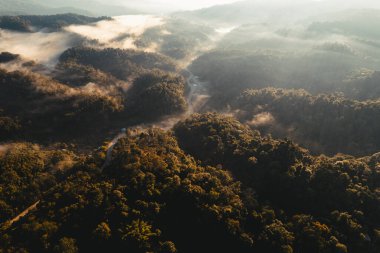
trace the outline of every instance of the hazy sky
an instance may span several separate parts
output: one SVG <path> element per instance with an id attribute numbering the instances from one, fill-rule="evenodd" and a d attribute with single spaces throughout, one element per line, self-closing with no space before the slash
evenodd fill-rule
<path id="1" fill-rule="evenodd" d="M 107 10 L 104 10 L 104 6 L 99 4 L 119 6 L 122 5 L 130 9 L 148 13 L 163 14 L 183 10 L 191 10 L 209 7 L 215 5 L 220 5 L 238 2 L 238 0 L 33 0 L 41 4 L 46 4 L 52 7 L 75 7 L 87 10 L 91 12 L 96 11 L 97 15 L 101 14 Z M 319 2 L 323 5 L 329 5 L 333 9 L 345 7 L 347 8 L 354 7 L 367 8 L 376 6 L 380 6 L 380 0 L 240 0 L 243 1 L 248 1 L 259 4 L 260 6 L 273 7 L 280 7 L 311 3 Z M 0 0 L 0 1 L 12 1 L 10 0 Z M 31 0 L 23 0 L 27 2 Z"/>
<path id="2" fill-rule="evenodd" d="M 227 3 L 236 2 L 237 0 L 188 0 L 148 0 L 147 2 L 158 4 L 168 5 L 177 6 L 180 8 L 186 9 L 190 9 L 206 7 L 219 4 L 223 4 Z"/>
<path id="3" fill-rule="evenodd" d="M 113 3 L 122 4 L 131 7 L 135 6 L 137 8 L 154 9 L 155 11 L 164 10 L 189 10 L 202 8 L 207 7 L 214 5 L 230 3 L 234 2 L 238 2 L 238 0 L 97 0 L 100 1 L 104 1 L 108 3 L 112 2 Z M 340 5 L 356 6 L 363 7 L 379 6 L 379 0 L 247 0 L 253 2 L 270 5 L 289 5 L 302 3 L 315 2 L 329 2 L 332 4 L 334 3 Z"/>
<path id="4" fill-rule="evenodd" d="M 189 10 L 202 8 L 220 4 L 224 4 L 229 3 L 236 2 L 239 0 L 141 0 L 137 1 L 123 0 L 112 0 L 113 3 L 121 3 L 130 7 L 134 6 L 138 8 L 142 6 L 149 8 L 155 8 L 165 10 Z M 110 1 L 108 0 L 108 2 L 112 2 Z"/>

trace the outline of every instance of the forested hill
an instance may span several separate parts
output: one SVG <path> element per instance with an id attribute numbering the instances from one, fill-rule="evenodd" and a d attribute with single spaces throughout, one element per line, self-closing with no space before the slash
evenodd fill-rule
<path id="1" fill-rule="evenodd" d="M 109 20 L 112 18 L 106 17 L 101 17 L 97 18 L 84 16 L 75 14 L 56 14 L 58 15 L 38 16 L 1 16 L 0 19 L 0 28 L 22 32 L 31 32 L 35 30 L 45 29 L 45 31 L 57 31 L 66 26 L 75 24 L 76 25 L 86 24 L 93 23 L 103 20 Z"/>
<path id="2" fill-rule="evenodd" d="M 0 15 L 20 15 L 28 13 L 28 14 L 41 15 L 45 14 L 46 15 L 58 13 L 74 12 L 86 15 L 91 14 L 87 11 L 75 8 L 69 7 L 58 8 L 54 9 L 44 5 L 41 1 L 39 3 L 33 0 L 16 0 L 12 1 L 4 0 L 0 0 L 0 4 L 2 7 L 0 11 Z"/>
<path id="3" fill-rule="evenodd" d="M 2 7 L 0 10 L 0 15 L 51 15 L 69 13 L 74 13 L 88 16 L 115 15 L 136 14 L 142 12 L 132 8 L 128 8 L 124 6 L 111 4 L 108 2 L 102 4 L 98 1 L 94 0 L 83 0 L 79 1 L 73 0 L 48 0 L 50 1 L 42 0 L 0 0 L 0 6 Z"/>
<path id="4" fill-rule="evenodd" d="M 195 115 L 177 124 L 173 133 L 153 129 L 138 133 L 130 133 L 115 146 L 111 163 L 101 172 L 105 151 L 100 150 L 89 156 L 80 158 L 70 153 L 53 153 L 34 147 L 32 151 L 22 152 L 31 148 L 25 144 L 9 147 L 2 154 L 0 162 L 2 178 L 11 173 L 21 180 L 26 177 L 32 180 L 3 182 L 3 189 L 9 189 L 21 196 L 27 191 L 34 194 L 34 199 L 20 199 L 18 203 L 13 202 L 8 190 L 2 192 L 1 212 L 3 221 L 41 197 L 37 209 L 11 227 L 2 232 L 1 239 L 5 252 L 102 252 L 106 251 L 121 252 L 127 249 L 136 252 L 264 252 L 272 253 L 337 252 L 378 252 L 380 248 L 380 221 L 378 215 L 380 204 L 378 155 L 359 159 L 347 156 L 325 157 L 315 157 L 289 140 L 278 140 L 262 136 L 228 117 L 212 114 Z M 58 184 L 46 191 L 37 183 L 47 176 Z M 51 170 L 59 165 L 66 167 L 65 171 Z M 17 182 L 23 182 L 21 189 Z"/>
<path id="5" fill-rule="evenodd" d="M 265 88 L 256 90 L 252 89 L 247 90 L 240 95 L 232 104 L 231 110 L 235 112 L 235 114 L 239 120 L 250 125 L 253 129 L 259 129 L 264 134 L 271 134 L 278 137 L 288 137 L 308 148 L 315 153 L 320 154 L 322 153 L 332 155 L 340 152 L 353 155 L 360 156 L 377 152 L 380 148 L 380 141 L 378 132 L 380 119 L 380 100 L 368 100 L 362 101 L 352 100 L 338 94 L 322 94 L 314 96 L 304 90 Z"/>

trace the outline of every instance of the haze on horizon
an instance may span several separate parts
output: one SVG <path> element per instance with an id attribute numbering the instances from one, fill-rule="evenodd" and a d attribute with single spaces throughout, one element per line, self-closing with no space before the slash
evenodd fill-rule
<path id="1" fill-rule="evenodd" d="M 241 11 L 251 11 L 244 6 L 253 7 L 254 12 L 258 11 L 267 10 L 290 8 L 297 13 L 295 16 L 302 16 L 305 7 L 313 9 L 318 13 L 329 11 L 330 12 L 338 11 L 348 9 L 363 9 L 380 8 L 380 2 L 375 0 L 241 0 L 195 0 L 191 1 L 187 0 L 183 1 L 169 0 L 142 0 L 138 1 L 128 0 L 51 0 L 16 0 L 12 1 L 6 0 L 0 0 L 0 15 L 46 15 L 68 13 L 75 13 L 90 16 L 113 16 L 133 14 L 165 14 L 183 11 L 189 11 L 217 6 L 223 8 L 236 6 L 242 7 Z M 235 13 L 236 18 L 240 17 L 240 13 Z M 257 14 L 252 12 L 252 16 Z"/>
<path id="2" fill-rule="evenodd" d="M 300 5 L 310 3 L 316 3 L 316 2 L 330 5 L 330 6 L 346 8 L 380 8 L 380 3 L 375 0 L 244 0 L 200 0 L 185 1 L 167 0 L 144 0 L 133 3 L 129 0 L 111 0 L 113 1 L 97 0 L 104 3 L 110 3 L 118 5 L 122 5 L 135 8 L 154 12 L 161 11 L 167 11 L 192 10 L 205 8 L 217 5 L 221 5 L 239 2 L 250 2 L 253 4 L 259 4 L 263 6 L 269 6 L 273 7 L 284 6 Z"/>
<path id="3" fill-rule="evenodd" d="M 100 14 L 108 11 L 110 7 L 113 12 L 124 12 L 123 7 L 128 8 L 125 10 L 132 10 L 138 13 L 140 12 L 157 13 L 166 13 L 206 8 L 217 5 L 222 5 L 240 2 L 245 4 L 250 3 L 272 8 L 283 7 L 290 7 L 317 3 L 321 5 L 328 6 L 332 11 L 336 9 L 357 8 L 380 8 L 380 3 L 375 0 L 241 0 L 190 0 L 179 1 L 175 0 L 142 0 L 138 1 L 128 0 L 82 0 L 78 1 L 72 0 L 52 0 L 48 1 L 44 0 L 35 0 L 28 3 L 36 3 L 42 6 L 47 6 L 55 8 L 67 8 L 84 10 L 96 14 Z M 6 6 L 11 4 L 3 0 L 0 2 Z M 21 0 L 17 0 L 22 3 L 26 1 Z M 13 5 L 16 6 L 17 8 L 17 2 Z"/>

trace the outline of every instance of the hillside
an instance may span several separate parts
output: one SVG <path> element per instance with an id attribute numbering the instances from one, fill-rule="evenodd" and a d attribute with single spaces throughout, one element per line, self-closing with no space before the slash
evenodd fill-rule
<path id="1" fill-rule="evenodd" d="M 111 18 L 103 17 L 95 18 L 74 14 L 56 14 L 58 15 L 42 16 L 6 16 L 0 17 L 0 28 L 22 32 L 31 32 L 34 30 L 39 30 L 44 29 L 44 31 L 48 31 L 53 32 L 59 30 L 65 26 L 72 25 L 80 25 L 98 22 L 98 21 L 110 19 Z"/>
<path id="2" fill-rule="evenodd" d="M 360 159 L 344 156 L 339 156 L 332 158 L 312 156 L 306 151 L 289 141 L 264 138 L 230 118 L 211 114 L 193 116 L 174 127 L 174 135 L 157 130 L 148 130 L 138 135 L 129 135 L 118 143 L 112 154 L 112 162 L 100 173 L 102 151 L 77 164 L 65 181 L 61 182 L 44 194 L 36 210 L 12 228 L 3 232 L 1 240 L 7 250 L 22 249 L 29 252 L 72 251 L 85 251 L 102 252 L 107 249 L 117 253 L 127 248 L 137 252 L 211 252 L 277 252 L 376 252 L 379 248 L 379 220 L 377 214 L 379 206 L 377 156 Z M 0 159 L 2 163 L 10 159 L 8 155 Z M 192 154 L 200 163 L 188 155 Z M 22 155 L 13 151 L 14 156 Z M 24 241 L 25 236 L 32 239 Z"/>
<path id="3" fill-rule="evenodd" d="M 35 0 L 16 0 L 12 1 L 4 0 L 0 0 L 0 4 L 2 7 L 0 11 L 0 15 L 26 15 L 24 14 L 33 15 L 49 15 L 54 14 L 71 13 L 69 12 L 85 15 L 92 15 L 84 9 L 79 9 L 70 7 L 52 8 L 45 5 L 46 2 L 39 2 Z"/>
<path id="4" fill-rule="evenodd" d="M 177 67 L 172 59 L 153 53 L 148 53 L 131 50 L 125 50 L 109 48 L 99 50 L 97 49 L 85 47 L 81 47 L 77 48 L 71 48 L 64 52 L 60 57 L 60 62 L 75 62 L 84 65 L 88 65 L 111 74 L 117 78 L 123 80 L 128 80 L 131 76 L 135 76 L 149 69 L 157 69 L 174 72 L 177 71 Z"/>
<path id="5" fill-rule="evenodd" d="M 371 100 L 360 102 L 356 100 L 351 100 L 338 95 L 330 95 L 322 94 L 317 96 L 313 96 L 309 93 L 303 90 L 295 90 L 266 88 L 257 90 L 247 90 L 241 94 L 233 104 L 231 109 L 241 121 L 251 125 L 254 129 L 259 129 L 264 133 L 283 138 L 287 137 L 292 139 L 316 153 L 322 153 L 332 155 L 340 152 L 359 156 L 374 153 L 379 150 L 380 141 L 377 129 L 380 121 L 380 100 Z"/>
<path id="6" fill-rule="evenodd" d="M 13 138 L 20 139 L 36 138 L 39 139 L 59 139 L 63 137 L 71 137 L 80 135 L 82 131 L 89 131 L 93 121 L 105 121 L 112 114 L 122 109 L 121 99 L 107 94 L 102 94 L 101 88 L 93 87 L 93 89 L 79 88 L 72 88 L 54 81 L 44 76 L 22 72 L 7 72 L 0 69 L 0 106 L 3 116 L 7 118 L 9 123 L 2 127 L 2 131 L 12 132 L 12 135 L 7 134 L 0 136 L 2 141 L 8 140 Z M 78 126 L 76 129 L 69 129 L 74 124 Z M 52 135 L 55 131 L 60 134 Z M 98 126 L 93 127 L 95 130 Z"/>
<path id="7" fill-rule="evenodd" d="M 15 0 L 11 2 L 7 0 L 0 0 L 0 5 L 2 7 L 0 11 L 0 15 L 51 15 L 69 13 L 74 13 L 82 15 L 93 16 L 116 15 L 120 15 L 141 13 L 140 11 L 130 8 L 119 5 L 106 4 L 102 4 L 97 1 L 92 0 L 80 1 L 68 1 L 56 0 L 52 1 L 36 0 Z"/>

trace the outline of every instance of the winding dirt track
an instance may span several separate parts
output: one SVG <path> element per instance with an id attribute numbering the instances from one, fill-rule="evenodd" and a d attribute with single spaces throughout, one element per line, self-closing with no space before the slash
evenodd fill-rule
<path id="1" fill-rule="evenodd" d="M 104 163 L 101 168 L 102 172 L 104 168 L 108 166 L 111 160 L 112 156 L 112 152 L 114 147 L 121 138 L 126 137 L 126 133 L 120 133 L 108 144 L 107 149 L 106 158 Z"/>
<path id="2" fill-rule="evenodd" d="M 39 200 L 19 214 L 19 215 L 12 219 L 13 220 L 8 221 L 8 225 L 10 226 L 14 223 L 18 221 L 25 216 L 30 212 L 36 209 L 38 204 L 40 203 L 40 200 Z"/>
<path id="3" fill-rule="evenodd" d="M 32 211 L 36 210 L 38 205 L 40 202 L 40 200 L 39 200 L 33 204 L 29 207 L 12 219 L 5 222 L 1 225 L 0 230 L 5 230 L 11 227 L 14 223 L 19 221 L 19 220 L 27 215 Z"/>

